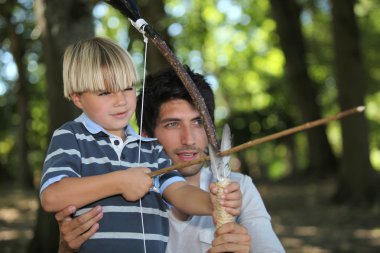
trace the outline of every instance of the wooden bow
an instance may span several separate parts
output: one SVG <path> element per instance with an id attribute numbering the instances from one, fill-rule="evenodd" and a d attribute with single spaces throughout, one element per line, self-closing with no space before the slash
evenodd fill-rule
<path id="1" fill-rule="evenodd" d="M 183 66 L 166 43 L 156 31 L 144 20 L 140 16 L 138 8 L 134 0 L 108 0 L 107 3 L 108 3 L 118 10 L 131 21 L 132 25 L 140 32 L 147 36 L 171 65 L 189 93 L 193 101 L 195 106 L 199 112 L 204 124 L 205 129 L 209 143 L 217 150 L 219 150 L 219 144 L 217 140 L 215 127 L 208 111 L 204 100 L 193 81 Z"/>

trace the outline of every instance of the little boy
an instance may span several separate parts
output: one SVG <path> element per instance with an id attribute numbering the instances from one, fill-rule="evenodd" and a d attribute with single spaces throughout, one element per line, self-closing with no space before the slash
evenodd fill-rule
<path id="1" fill-rule="evenodd" d="M 81 214 L 98 205 L 102 206 L 104 215 L 97 233 L 81 247 L 80 252 L 113 252 L 164 252 L 168 238 L 168 229 L 167 206 L 162 197 L 181 211 L 193 215 L 210 215 L 213 210 L 209 194 L 189 185 L 174 171 L 153 179 L 147 175 L 150 171 L 170 166 L 170 161 L 159 144 L 153 139 L 141 138 L 141 149 L 139 150 L 140 138 L 128 124 L 135 110 L 136 104 L 135 84 L 138 80 L 137 72 L 129 54 L 113 42 L 103 38 L 92 38 L 75 43 L 66 50 L 63 63 L 64 95 L 84 112 L 73 121 L 66 123 L 54 132 L 44 164 L 40 193 L 42 207 L 49 212 L 56 212 L 69 205 L 73 205 L 80 209 L 77 214 Z M 230 214 L 238 215 L 241 200 L 240 192 L 236 184 L 230 187 L 230 193 L 226 195 L 225 206 L 236 207 Z"/>

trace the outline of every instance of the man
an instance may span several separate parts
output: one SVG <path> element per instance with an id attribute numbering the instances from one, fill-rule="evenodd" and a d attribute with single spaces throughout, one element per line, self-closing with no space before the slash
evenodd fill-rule
<path id="1" fill-rule="evenodd" d="M 241 215 L 237 217 L 237 223 L 229 223 L 219 228 L 214 237 L 214 225 L 211 217 L 205 216 L 199 216 L 189 217 L 174 208 L 169 212 L 170 227 L 169 240 L 166 252 L 205 252 L 209 249 L 208 253 L 221 252 L 285 252 L 279 240 L 273 231 L 270 221 L 270 217 L 255 186 L 250 178 L 239 173 L 231 173 L 230 178 L 239 182 L 243 197 L 242 202 Z M 200 115 L 194 106 L 191 98 L 184 86 L 173 70 L 169 70 L 147 77 L 145 87 L 145 98 L 143 110 L 142 127 L 144 135 L 157 138 L 174 164 L 190 161 L 205 156 L 208 144 L 207 138 Z M 94 209 L 84 216 L 72 220 L 66 216 L 75 211 L 66 209 L 55 216 L 59 222 L 64 244 L 68 243 L 73 249 L 77 248 L 98 229 L 97 221 L 101 219 L 102 213 Z M 189 183 L 205 190 L 213 178 L 207 164 L 200 164 L 181 169 L 180 172 Z M 202 76 L 187 70 L 205 100 L 206 106 L 212 118 L 214 110 L 214 97 L 211 88 Z M 142 96 L 141 93 L 138 97 L 138 104 L 136 112 L 138 121 L 140 121 Z"/>

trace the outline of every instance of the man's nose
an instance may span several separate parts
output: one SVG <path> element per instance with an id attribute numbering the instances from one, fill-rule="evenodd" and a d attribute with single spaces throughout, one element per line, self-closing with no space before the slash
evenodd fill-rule
<path id="1" fill-rule="evenodd" d="M 181 130 L 181 140 L 183 145 L 193 145 L 195 144 L 195 140 L 193 131 L 192 131 L 191 127 L 187 126 L 183 126 Z"/>

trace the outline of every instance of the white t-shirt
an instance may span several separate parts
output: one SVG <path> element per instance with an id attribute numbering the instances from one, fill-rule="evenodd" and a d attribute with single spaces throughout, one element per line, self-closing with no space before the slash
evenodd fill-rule
<path id="1" fill-rule="evenodd" d="M 284 253 L 285 251 L 281 243 L 272 228 L 270 215 L 268 213 L 257 189 L 254 185 L 251 178 L 240 173 L 231 173 L 229 177 L 231 180 L 239 183 L 242 194 L 242 203 L 241 214 L 236 218 L 237 223 L 247 228 L 248 232 L 251 237 L 251 253 Z M 211 216 L 193 216 L 187 221 L 179 221 L 170 210 L 169 215 L 170 228 L 169 237 L 169 241 L 167 246 L 166 253 L 198 253 L 205 252 L 211 247 L 211 243 L 214 238 L 215 227 Z M 201 168 L 200 187 L 204 190 L 209 191 L 209 185 L 212 180 L 212 174 L 209 168 Z"/>

